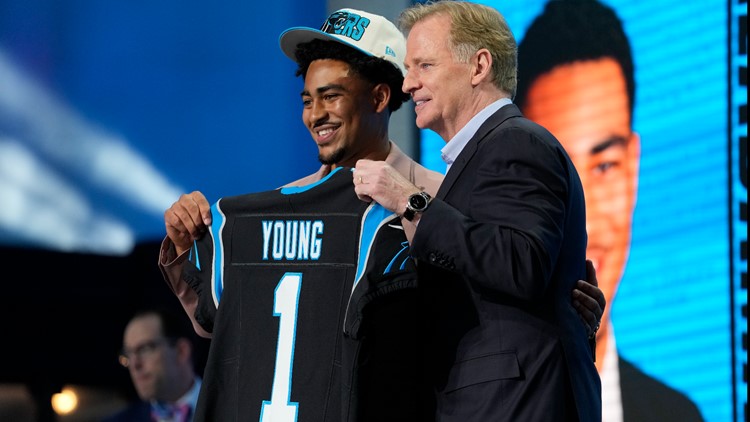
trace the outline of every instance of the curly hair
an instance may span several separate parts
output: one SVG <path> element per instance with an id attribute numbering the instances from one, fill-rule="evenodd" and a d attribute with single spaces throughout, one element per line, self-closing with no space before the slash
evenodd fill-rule
<path id="1" fill-rule="evenodd" d="M 312 61 L 323 59 L 339 60 L 348 64 L 353 72 L 374 85 L 384 83 L 390 87 L 391 95 L 388 106 L 390 113 L 398 110 L 404 102 L 409 101 L 410 95 L 402 91 L 402 87 L 404 78 L 400 70 L 393 64 L 383 59 L 371 56 L 338 42 L 315 39 L 308 42 L 299 44 L 294 52 L 298 68 L 295 75 L 305 77 Z"/>

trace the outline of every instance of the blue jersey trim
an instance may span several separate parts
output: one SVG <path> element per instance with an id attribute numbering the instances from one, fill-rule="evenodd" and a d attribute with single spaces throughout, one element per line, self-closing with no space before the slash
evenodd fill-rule
<path id="1" fill-rule="evenodd" d="M 326 176 L 317 181 L 307 185 L 303 186 L 296 186 L 284 187 L 280 189 L 280 192 L 285 195 L 298 194 L 314 188 L 315 187 L 323 183 L 331 177 L 337 172 L 343 169 L 343 167 L 338 167 L 333 170 Z M 353 171 L 354 169 L 349 170 Z"/>
<path id="2" fill-rule="evenodd" d="M 358 284 L 367 266 L 367 261 L 376 235 L 380 227 L 387 221 L 394 217 L 394 213 L 386 209 L 380 204 L 373 202 L 366 211 L 363 220 L 360 238 L 358 263 L 354 281 L 354 287 Z"/>
<path id="3" fill-rule="evenodd" d="M 221 198 L 211 208 L 211 212 L 214 217 L 210 229 L 213 240 L 214 247 L 213 268 L 213 276 L 212 285 L 214 298 L 214 302 L 217 307 L 222 295 L 223 289 L 224 248 L 223 240 L 221 235 L 227 219 L 220 207 Z"/>
<path id="4" fill-rule="evenodd" d="M 393 266 L 396 262 L 401 256 L 405 255 L 404 259 L 402 259 L 399 265 L 399 270 L 403 270 L 409 258 L 408 251 L 409 247 L 408 240 L 401 243 L 402 248 L 392 259 L 387 266 L 384 273 L 389 273 L 392 269 Z"/>

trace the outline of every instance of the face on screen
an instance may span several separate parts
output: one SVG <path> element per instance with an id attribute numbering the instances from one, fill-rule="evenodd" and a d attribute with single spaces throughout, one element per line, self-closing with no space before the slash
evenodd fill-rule
<path id="1" fill-rule="evenodd" d="M 580 175 L 585 192 L 588 239 L 587 257 L 594 262 L 600 287 L 610 304 L 615 293 L 627 259 L 631 236 L 632 217 L 636 196 L 639 153 L 639 138 L 631 129 L 631 119 L 625 82 L 620 66 L 613 59 L 606 58 L 561 65 L 538 78 L 529 89 L 525 115 L 548 129 L 559 139 L 570 156 Z M 607 305 L 607 313 L 612 307 Z"/>

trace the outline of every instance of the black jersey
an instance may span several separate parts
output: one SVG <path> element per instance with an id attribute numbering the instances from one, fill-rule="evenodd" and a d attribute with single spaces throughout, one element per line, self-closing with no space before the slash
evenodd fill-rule
<path id="1" fill-rule="evenodd" d="M 354 192 L 351 169 L 340 168 L 313 185 L 222 198 L 212 206 L 213 221 L 209 233 L 194 245 L 183 276 L 200 297 L 195 319 L 213 335 L 195 421 L 329 421 L 377 419 L 406 420 L 412 409 L 413 362 L 403 356 L 403 348 L 414 348 L 411 326 L 416 272 L 399 218 L 381 206 L 360 201 Z"/>

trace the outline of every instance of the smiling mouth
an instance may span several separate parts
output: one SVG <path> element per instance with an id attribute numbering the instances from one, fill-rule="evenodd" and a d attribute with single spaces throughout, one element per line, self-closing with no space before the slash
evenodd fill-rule
<path id="1" fill-rule="evenodd" d="M 414 101 L 415 105 L 415 111 L 420 109 L 423 108 L 424 105 L 430 101 L 428 100 L 420 100 L 418 101 Z"/>
<path id="2" fill-rule="evenodd" d="M 338 124 L 330 122 L 320 122 L 320 123 L 312 127 L 311 132 L 314 136 L 316 142 L 320 145 L 326 144 L 332 141 L 334 135 L 340 128 L 342 124 Z"/>

